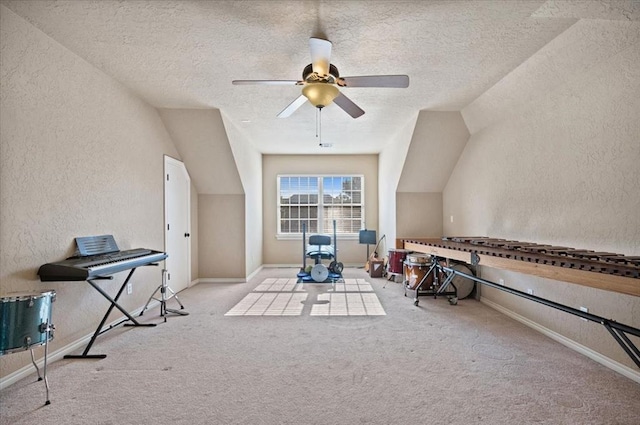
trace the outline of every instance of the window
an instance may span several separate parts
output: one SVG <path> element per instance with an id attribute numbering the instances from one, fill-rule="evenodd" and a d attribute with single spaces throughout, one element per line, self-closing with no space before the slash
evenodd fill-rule
<path id="1" fill-rule="evenodd" d="M 302 233 L 302 225 L 305 224 L 307 233 L 320 233 L 331 234 L 333 230 L 333 221 L 336 220 L 336 234 L 357 234 L 364 226 L 364 177 L 360 175 L 348 176 L 278 176 L 278 235 L 298 234 Z"/>

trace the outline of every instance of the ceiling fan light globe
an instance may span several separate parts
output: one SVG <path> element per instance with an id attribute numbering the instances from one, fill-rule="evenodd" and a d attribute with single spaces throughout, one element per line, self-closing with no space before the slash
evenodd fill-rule
<path id="1" fill-rule="evenodd" d="M 302 90 L 302 94 L 308 99 L 311 104 L 317 108 L 321 108 L 326 106 L 333 102 L 333 101 L 339 94 L 338 88 L 331 84 L 323 83 L 308 83 Z"/>

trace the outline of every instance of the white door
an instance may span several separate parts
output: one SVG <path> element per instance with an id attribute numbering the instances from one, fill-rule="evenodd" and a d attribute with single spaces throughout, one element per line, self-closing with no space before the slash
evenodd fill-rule
<path id="1" fill-rule="evenodd" d="M 169 255 L 165 261 L 167 273 L 167 285 L 176 292 L 188 287 L 191 281 L 190 250 L 190 179 L 184 163 L 173 158 L 165 156 L 164 166 L 165 220 L 165 252 Z"/>

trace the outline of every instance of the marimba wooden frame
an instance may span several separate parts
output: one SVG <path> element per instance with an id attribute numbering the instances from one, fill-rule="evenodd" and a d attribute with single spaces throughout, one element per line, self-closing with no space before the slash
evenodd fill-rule
<path id="1" fill-rule="evenodd" d="M 441 264 L 441 260 L 454 260 L 476 266 L 480 265 L 513 271 L 542 277 L 555 280 L 564 281 L 640 297 L 640 280 L 627 277 L 568 268 L 479 254 L 472 250 L 459 250 L 430 245 L 427 239 L 415 240 L 396 239 L 396 248 L 428 254 L 433 257 L 432 264 L 450 276 L 457 275 L 470 279 L 476 282 L 553 308 L 582 318 L 603 325 L 634 363 L 640 368 L 640 351 L 626 335 L 630 334 L 640 338 L 640 329 L 592 314 L 552 301 L 461 272 Z"/>

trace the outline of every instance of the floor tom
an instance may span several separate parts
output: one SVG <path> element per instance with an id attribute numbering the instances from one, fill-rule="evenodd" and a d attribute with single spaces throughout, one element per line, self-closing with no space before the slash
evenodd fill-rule
<path id="1" fill-rule="evenodd" d="M 403 274 L 403 265 L 407 256 L 410 251 L 403 249 L 390 249 L 389 254 L 388 271 L 390 274 L 401 275 Z"/>
<path id="2" fill-rule="evenodd" d="M 427 289 L 433 285 L 433 276 L 430 274 L 425 278 L 430 268 L 432 264 L 420 263 L 416 263 L 405 261 L 404 266 L 404 279 L 407 289 L 416 289 L 424 279 L 426 279 L 421 288 L 423 289 Z"/>
<path id="3" fill-rule="evenodd" d="M 48 334 L 51 341 L 53 334 L 48 328 L 51 323 L 52 304 L 55 300 L 55 291 L 51 290 L 43 292 L 28 292 L 11 294 L 5 297 L 0 298 L 0 355 L 26 350 L 38 345 L 46 344 Z"/>

